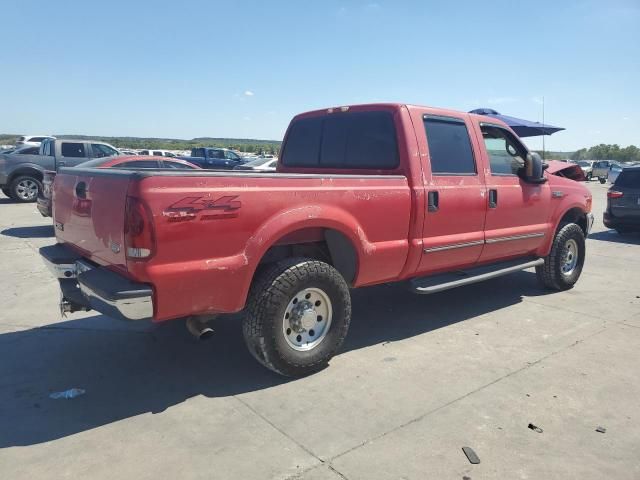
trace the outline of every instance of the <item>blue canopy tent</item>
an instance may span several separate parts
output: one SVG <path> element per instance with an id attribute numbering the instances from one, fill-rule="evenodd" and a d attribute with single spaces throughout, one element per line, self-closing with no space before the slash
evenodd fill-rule
<path id="1" fill-rule="evenodd" d="M 565 129 L 563 128 L 537 122 L 530 121 L 509 116 L 503 115 L 493 109 L 485 108 L 481 108 L 470 111 L 469 113 L 472 113 L 496 118 L 506 123 L 518 136 L 523 137 L 549 135 Z"/>

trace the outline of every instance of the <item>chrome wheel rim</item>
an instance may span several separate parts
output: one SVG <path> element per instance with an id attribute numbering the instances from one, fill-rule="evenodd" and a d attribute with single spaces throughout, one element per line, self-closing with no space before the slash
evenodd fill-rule
<path id="1" fill-rule="evenodd" d="M 328 295 L 322 290 L 318 288 L 306 288 L 294 295 L 287 306 L 283 317 L 282 330 L 285 339 L 290 347 L 298 351 L 308 351 L 317 347 L 325 338 L 330 328 L 332 319 L 332 305 Z"/>
<path id="2" fill-rule="evenodd" d="M 38 191 L 38 187 L 37 183 L 33 180 L 29 179 L 23 179 L 17 184 L 15 192 L 18 197 L 23 200 L 32 200 L 36 198 Z"/>
<path id="3" fill-rule="evenodd" d="M 572 274 L 576 268 L 578 261 L 578 257 L 579 255 L 577 241 L 570 239 L 566 241 L 563 252 L 563 256 L 561 270 L 564 275 L 568 276 Z"/>

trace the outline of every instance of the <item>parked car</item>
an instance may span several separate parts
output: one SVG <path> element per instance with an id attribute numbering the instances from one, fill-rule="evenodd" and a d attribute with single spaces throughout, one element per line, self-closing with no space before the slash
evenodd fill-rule
<path id="1" fill-rule="evenodd" d="M 201 169 L 196 165 L 183 160 L 175 159 L 168 160 L 164 158 L 156 157 L 143 157 L 135 155 L 134 156 L 110 157 L 99 158 L 87 161 L 77 165 L 77 168 L 113 168 L 131 170 L 158 169 Z M 51 189 L 56 175 L 56 171 L 45 171 L 43 175 L 42 188 L 37 198 L 37 208 L 43 217 L 52 217 L 52 196 Z"/>
<path id="2" fill-rule="evenodd" d="M 578 165 L 582 168 L 583 171 L 587 181 L 589 181 L 592 179 L 592 175 L 593 165 L 596 161 L 588 160 L 581 160 L 583 161 L 578 161 Z"/>
<path id="3" fill-rule="evenodd" d="M 627 233 L 633 231 L 640 231 L 640 167 L 635 166 L 622 169 L 612 186 L 609 189 L 607 193 L 607 206 L 603 216 L 603 220 L 606 227 L 615 229 L 620 233 Z"/>
<path id="4" fill-rule="evenodd" d="M 119 155 L 118 151 L 110 145 L 102 142 L 82 140 L 45 138 L 41 144 L 38 151 L 34 154 L 18 153 L 0 154 L 0 187 L 3 193 L 16 201 L 23 202 L 35 202 L 42 187 L 43 172 L 47 170 L 56 170 L 62 166 L 73 166 L 93 158 L 101 158 Z"/>
<path id="5" fill-rule="evenodd" d="M 234 170 L 245 170 L 273 172 L 276 171 L 276 166 L 279 159 L 271 157 L 273 158 L 259 158 L 252 160 L 248 162 L 234 167 Z"/>
<path id="6" fill-rule="evenodd" d="M 612 184 L 615 182 L 620 173 L 625 167 L 626 166 L 616 164 L 611 166 L 609 172 L 608 177 L 608 181 Z"/>
<path id="7" fill-rule="evenodd" d="M 287 376 L 307 375 L 324 367 L 343 343 L 351 318 L 350 288 L 405 280 L 415 294 L 429 294 L 534 267 L 543 286 L 556 290 L 570 289 L 579 280 L 585 258 L 585 240 L 593 221 L 590 192 L 582 183 L 548 173 L 539 155 L 530 153 L 514 132 L 500 120 L 462 112 L 401 104 L 375 104 L 319 110 L 295 116 L 287 130 L 277 170 L 281 175 L 250 176 L 235 171 L 134 172 L 63 169 L 54 182 L 56 245 L 39 249 L 42 256 L 60 282 L 63 312 L 92 309 L 119 319 L 164 321 L 186 317 L 190 330 L 198 335 L 205 331 L 199 316 L 244 311 L 243 333 L 250 352 L 267 368 Z"/>
<path id="8" fill-rule="evenodd" d="M 139 150 L 138 155 L 154 156 L 159 157 L 178 157 L 174 153 L 167 150 Z"/>
<path id="9" fill-rule="evenodd" d="M 21 136 L 16 139 L 15 146 L 17 147 L 28 146 L 32 146 L 39 147 L 43 140 L 48 139 L 55 140 L 57 137 L 49 136 Z"/>
<path id="10" fill-rule="evenodd" d="M 248 161 L 235 152 L 226 148 L 208 147 L 201 147 L 191 149 L 191 156 L 185 157 L 181 156 L 180 158 L 198 165 L 202 168 L 207 169 L 233 169 L 239 165 L 246 163 Z"/>
<path id="11" fill-rule="evenodd" d="M 123 149 L 119 148 L 120 153 L 123 155 L 131 156 L 132 155 L 138 155 L 140 154 L 136 151 L 129 149 Z"/>
<path id="12" fill-rule="evenodd" d="M 594 162 L 592 170 L 592 178 L 597 178 L 602 185 L 606 182 L 608 177 L 610 168 L 614 165 L 619 165 L 617 162 L 609 160 L 602 160 Z"/>

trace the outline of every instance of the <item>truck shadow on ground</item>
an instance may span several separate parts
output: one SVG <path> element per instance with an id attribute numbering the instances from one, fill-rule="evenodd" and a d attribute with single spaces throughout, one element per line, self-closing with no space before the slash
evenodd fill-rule
<path id="1" fill-rule="evenodd" d="M 0 234 L 5 236 L 24 239 L 31 238 L 53 238 L 55 235 L 53 225 L 40 225 L 36 226 L 14 227 L 5 229 L 0 232 Z"/>
<path id="2" fill-rule="evenodd" d="M 627 244 L 640 245 L 640 232 L 637 232 L 621 234 L 613 230 L 604 230 L 606 231 L 601 231 L 590 234 L 588 238 L 591 239 L 616 243 L 623 243 Z"/>
<path id="3" fill-rule="evenodd" d="M 145 413 L 159 413 L 194 396 L 225 397 L 274 387 L 290 381 L 266 370 L 251 357 L 244 344 L 239 316 L 227 316 L 214 322 L 215 335 L 210 341 L 198 342 L 187 333 L 181 320 L 160 326 L 120 322 L 100 315 L 85 318 L 65 321 L 44 327 L 10 332 L 0 335 L 0 448 L 31 445 L 55 440 Z M 353 291 L 353 320 L 343 351 L 349 351 L 419 335 L 522 302 L 522 297 L 547 294 L 538 286 L 533 272 L 522 272 L 510 276 L 429 296 L 411 294 L 403 284 L 383 285 Z M 78 398 L 55 400 L 48 398 L 51 392 L 66 390 L 75 387 L 87 392 Z"/>

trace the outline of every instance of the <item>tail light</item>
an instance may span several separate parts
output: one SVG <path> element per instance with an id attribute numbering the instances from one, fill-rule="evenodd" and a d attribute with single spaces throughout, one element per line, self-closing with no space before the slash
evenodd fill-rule
<path id="1" fill-rule="evenodd" d="M 147 260 L 152 257 L 155 252 L 155 236 L 152 217 L 150 210 L 141 200 L 134 197 L 127 197 L 125 209 L 125 223 L 124 227 L 125 239 L 126 257 L 132 260 Z"/>
<path id="2" fill-rule="evenodd" d="M 620 198 L 624 196 L 624 193 L 619 191 L 613 190 L 609 190 L 607 193 L 607 198 L 611 199 Z"/>

